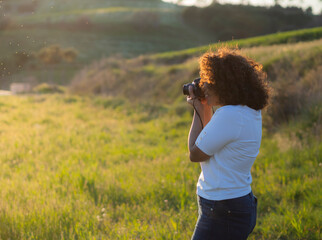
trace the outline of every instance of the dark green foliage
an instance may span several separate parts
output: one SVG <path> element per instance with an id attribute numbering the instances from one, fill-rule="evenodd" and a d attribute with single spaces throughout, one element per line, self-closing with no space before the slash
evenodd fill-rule
<path id="1" fill-rule="evenodd" d="M 210 32 L 219 40 L 228 40 L 236 38 L 243 38 L 282 31 L 286 31 L 321 25 L 321 20 L 317 16 L 313 16 L 310 12 L 304 12 L 301 8 L 293 7 L 282 8 L 281 6 L 277 5 L 269 8 L 263 7 L 256 7 L 249 5 L 223 5 L 216 3 L 204 8 L 189 7 L 184 10 L 182 14 L 183 18 L 189 25 L 193 25 L 195 28 L 202 29 L 206 32 Z"/>

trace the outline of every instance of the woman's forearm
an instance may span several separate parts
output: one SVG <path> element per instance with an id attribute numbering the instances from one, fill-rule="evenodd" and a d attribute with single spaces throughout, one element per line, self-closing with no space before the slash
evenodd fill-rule
<path id="1" fill-rule="evenodd" d="M 190 130 L 188 138 L 188 145 L 189 153 L 190 151 L 194 145 L 196 140 L 200 133 L 202 129 L 201 120 L 196 113 L 196 111 L 194 111 L 194 114 Z"/>
<path id="2" fill-rule="evenodd" d="M 200 114 L 201 120 L 195 110 L 188 138 L 188 147 L 190 153 L 191 148 L 194 146 L 195 142 L 199 135 L 202 130 L 202 125 L 205 126 L 207 125 L 210 120 L 212 116 L 212 112 L 211 108 L 204 111 L 203 110 Z M 202 120 L 202 124 L 201 122 Z"/>

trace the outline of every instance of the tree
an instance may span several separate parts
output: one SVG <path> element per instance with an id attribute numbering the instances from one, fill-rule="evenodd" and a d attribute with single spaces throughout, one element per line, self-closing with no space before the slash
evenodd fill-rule
<path id="1" fill-rule="evenodd" d="M 313 11 L 312 7 L 309 7 L 305 10 L 306 14 L 311 15 L 313 15 Z"/>
<path id="2" fill-rule="evenodd" d="M 60 63 L 62 61 L 61 48 L 59 45 L 51 45 L 51 46 L 43 48 L 39 51 L 38 55 L 38 59 L 42 62 L 48 65 L 51 65 Z"/>
<path id="3" fill-rule="evenodd" d="M 57 64 L 63 61 L 69 62 L 73 62 L 76 58 L 78 54 L 76 50 L 72 48 L 63 49 L 58 45 L 51 45 L 51 46 L 43 48 L 38 52 L 38 59 L 42 62 L 48 65 L 52 65 Z"/>
<path id="4" fill-rule="evenodd" d="M 74 62 L 78 55 L 78 52 L 73 48 L 69 48 L 62 51 L 62 57 L 65 61 L 70 63 L 73 62 Z"/>

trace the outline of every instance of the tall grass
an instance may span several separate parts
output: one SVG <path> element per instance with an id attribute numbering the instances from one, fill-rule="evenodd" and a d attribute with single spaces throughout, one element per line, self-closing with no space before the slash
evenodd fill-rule
<path id="1" fill-rule="evenodd" d="M 191 111 L 186 105 L 183 98 L 178 103 L 169 105 L 147 103 L 143 105 L 137 105 L 122 98 L 90 97 L 82 97 L 58 95 L 34 95 L 36 96 L 6 97 L 0 99 L 1 116 L 0 161 L 0 239 L 189 239 L 193 231 L 197 216 L 195 188 L 200 171 L 198 164 L 191 163 L 187 158 L 186 140 L 191 119 Z M 258 225 L 249 239 L 320 239 L 321 211 L 321 193 L 317 186 L 321 184 L 320 171 L 322 146 L 320 142 L 310 136 L 311 140 L 305 143 L 299 136 L 292 137 L 292 141 L 302 146 L 297 149 L 283 149 L 275 136 L 264 132 L 261 152 L 252 169 L 253 179 L 252 189 L 259 199 Z M 306 117 L 310 118 L 312 123 L 320 124 L 315 116 L 321 116 L 321 107 L 310 116 L 304 114 L 302 119 L 280 129 L 284 138 L 288 139 L 287 134 L 292 131 L 292 126 L 297 129 L 302 127 L 294 124 L 303 123 L 303 129 L 309 122 Z"/>

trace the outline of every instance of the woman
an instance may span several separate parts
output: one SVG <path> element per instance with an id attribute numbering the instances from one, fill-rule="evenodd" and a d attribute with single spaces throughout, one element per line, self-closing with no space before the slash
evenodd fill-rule
<path id="1" fill-rule="evenodd" d="M 261 110 L 268 104 L 269 94 L 269 88 L 266 81 L 266 75 L 262 70 L 262 66 L 250 59 L 241 55 L 238 51 L 225 48 L 221 48 L 215 52 L 204 54 L 200 59 L 200 85 L 206 97 L 200 100 L 193 95 L 193 87 L 189 85 L 189 95 L 186 101 L 193 106 L 195 111 L 188 139 L 188 144 L 191 162 L 200 162 L 202 170 L 197 185 L 199 215 L 192 239 L 198 240 L 217 239 L 215 240 L 228 239 L 237 240 L 246 239 L 253 230 L 256 223 L 257 199 L 253 194 L 250 185 L 252 181 L 250 170 L 259 152 L 262 132 L 262 125 Z M 213 106 L 219 107 L 212 116 L 212 110 Z"/>

